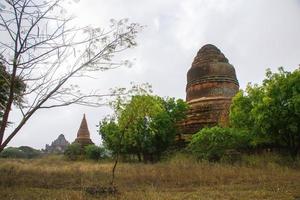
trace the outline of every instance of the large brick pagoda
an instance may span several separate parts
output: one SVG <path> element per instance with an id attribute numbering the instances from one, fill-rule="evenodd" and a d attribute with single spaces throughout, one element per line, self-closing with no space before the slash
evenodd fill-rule
<path id="1" fill-rule="evenodd" d="M 207 44 L 199 50 L 187 74 L 186 99 L 187 102 L 190 107 L 187 115 L 187 119 L 183 122 L 181 138 L 189 139 L 191 135 L 197 132 L 202 128 L 217 125 L 226 125 L 228 122 L 229 110 L 232 98 L 239 90 L 239 85 L 234 68 L 228 61 L 228 60 L 220 50 L 215 45 Z"/>

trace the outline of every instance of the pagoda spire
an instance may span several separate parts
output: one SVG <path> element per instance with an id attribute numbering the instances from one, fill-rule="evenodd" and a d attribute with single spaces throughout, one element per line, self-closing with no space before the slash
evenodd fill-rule
<path id="1" fill-rule="evenodd" d="M 77 139 L 76 137 L 75 142 L 81 144 L 83 146 L 90 144 L 94 144 L 93 143 L 90 138 L 90 133 L 88 127 L 86 117 L 84 113 L 84 115 L 77 133 Z"/>
<path id="2" fill-rule="evenodd" d="M 85 114 L 84 113 L 82 121 L 77 133 L 77 138 L 90 138 L 90 134 L 87 123 Z"/>

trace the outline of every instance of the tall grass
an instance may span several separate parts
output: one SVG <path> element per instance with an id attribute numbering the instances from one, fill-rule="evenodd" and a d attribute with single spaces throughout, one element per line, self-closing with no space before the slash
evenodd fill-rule
<path id="1" fill-rule="evenodd" d="M 116 196 L 92 196 L 85 194 L 84 188 L 92 186 L 103 186 L 107 185 L 110 179 L 110 174 L 113 163 L 109 162 L 93 162 L 83 161 L 71 162 L 58 157 L 51 157 L 32 160 L 0 160 L 0 199 L 15 199 L 19 200 L 40 199 L 70 199 L 74 200 L 97 199 L 293 199 L 298 196 L 300 197 L 300 169 L 298 164 L 289 165 L 278 162 L 279 158 L 275 155 L 253 156 L 245 156 L 242 163 L 237 164 L 215 163 L 211 163 L 203 161 L 197 161 L 192 157 L 181 154 L 177 154 L 171 158 L 160 163 L 152 164 L 130 163 L 121 163 L 118 167 L 116 174 L 116 180 L 120 193 Z"/>

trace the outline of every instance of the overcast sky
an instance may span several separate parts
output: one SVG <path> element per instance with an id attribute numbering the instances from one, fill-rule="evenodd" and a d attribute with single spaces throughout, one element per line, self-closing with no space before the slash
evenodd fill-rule
<path id="1" fill-rule="evenodd" d="M 85 88 L 93 86 L 104 91 L 117 86 L 121 87 L 128 86 L 131 81 L 138 83 L 149 82 L 153 87 L 154 93 L 161 96 L 168 96 L 185 99 L 186 74 L 197 52 L 204 44 L 211 43 L 218 47 L 235 67 L 241 89 L 249 82 L 260 83 L 264 76 L 266 68 L 276 69 L 282 65 L 288 70 L 295 70 L 300 65 L 300 0 L 169 0 L 82 0 L 77 3 L 69 6 L 69 11 L 76 15 L 78 24 L 105 27 L 111 18 L 117 19 L 126 18 L 133 22 L 137 22 L 146 26 L 138 37 L 138 46 L 124 55 L 135 62 L 134 67 L 127 69 L 119 69 L 107 72 L 97 73 L 95 79 L 90 80 L 82 79 L 78 84 Z M 86 114 L 92 139 L 96 144 L 100 144 L 100 137 L 97 132 L 96 126 L 101 119 L 111 111 L 107 107 L 92 108 L 77 106 L 72 106 L 63 108 L 38 111 L 28 122 L 20 132 L 12 141 L 9 146 L 15 146 L 28 145 L 39 149 L 50 143 L 62 133 L 66 136 L 68 141 L 73 142 L 80 124 L 84 112 Z"/>

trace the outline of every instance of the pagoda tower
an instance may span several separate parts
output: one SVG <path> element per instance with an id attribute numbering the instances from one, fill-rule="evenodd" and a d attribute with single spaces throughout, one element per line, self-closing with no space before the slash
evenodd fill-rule
<path id="1" fill-rule="evenodd" d="M 94 144 L 90 138 L 90 134 L 87 123 L 86 118 L 84 113 L 81 123 L 81 124 L 77 133 L 77 137 L 74 142 L 75 143 L 79 143 L 82 147 L 90 144 Z"/>
<path id="2" fill-rule="evenodd" d="M 217 125 L 226 126 L 229 120 L 229 113 L 232 97 L 239 91 L 239 85 L 233 65 L 230 64 L 228 60 L 220 50 L 215 46 L 211 44 L 206 44 L 198 52 L 187 74 L 186 97 L 186 101 L 189 106 L 186 120 L 181 124 L 182 130 L 180 136 L 180 138 L 186 141 L 190 139 L 191 135 L 197 132 L 204 127 L 209 127 Z"/>

